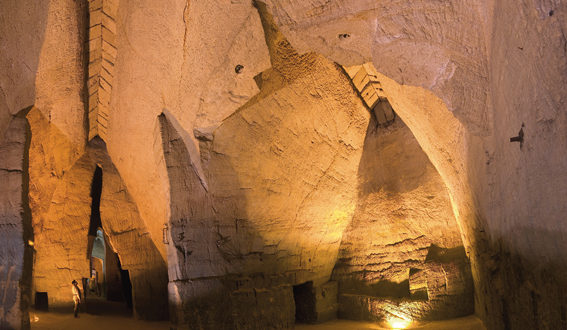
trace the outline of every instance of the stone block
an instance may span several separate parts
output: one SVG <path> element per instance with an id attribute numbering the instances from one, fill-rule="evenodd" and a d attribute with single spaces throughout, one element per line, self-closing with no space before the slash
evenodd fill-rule
<path id="1" fill-rule="evenodd" d="M 319 323 L 329 321 L 337 318 L 338 306 L 338 282 L 334 281 L 330 281 L 319 286 L 314 287 L 315 298 L 315 302 L 316 322 Z"/>

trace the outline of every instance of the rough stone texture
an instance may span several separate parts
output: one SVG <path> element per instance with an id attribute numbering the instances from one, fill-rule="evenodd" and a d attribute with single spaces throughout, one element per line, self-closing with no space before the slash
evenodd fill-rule
<path id="1" fill-rule="evenodd" d="M 369 109 L 371 109 L 376 119 L 378 124 L 386 126 L 393 122 L 395 118 L 395 114 L 379 81 L 376 75 L 374 67 L 370 64 L 365 64 L 365 65 L 349 67 L 345 69 L 351 79 L 353 84 Z"/>
<path id="2" fill-rule="evenodd" d="M 392 81 L 384 90 L 394 102 L 394 110 L 408 125 L 447 185 L 473 268 L 476 285 L 476 311 L 490 328 L 561 328 L 566 326 L 565 275 L 565 211 L 566 163 L 564 158 L 566 118 L 560 109 L 565 106 L 566 38 L 565 1 L 499 1 L 395 2 L 357 2 L 336 0 L 323 3 L 312 1 L 298 3 L 290 1 L 273 2 L 273 10 L 282 28 L 298 46 L 318 51 L 344 64 L 372 60 L 377 69 L 407 86 L 401 86 Z M 510 144 L 509 138 L 517 135 L 523 121 L 525 125 L 526 141 L 521 151 L 518 144 Z M 352 38 L 342 45 L 331 34 L 346 31 L 363 39 Z M 406 85 L 423 86 L 427 91 Z"/>
<path id="3" fill-rule="evenodd" d="M 400 297 L 395 297 L 395 294 L 383 294 L 388 289 L 386 285 L 376 286 L 381 292 L 379 297 L 367 289 L 364 293 L 351 286 L 339 294 L 339 317 L 347 319 L 377 321 L 386 321 L 392 318 L 417 321 L 426 321 L 456 318 L 472 314 L 474 310 L 473 287 L 470 266 L 462 248 L 450 249 L 443 249 L 434 246 L 429 252 L 427 259 L 416 268 L 410 268 L 409 273 L 409 282 L 405 287 L 405 292 L 399 292 L 401 288 L 397 287 Z"/>
<path id="4" fill-rule="evenodd" d="M 437 93 L 456 116 L 470 124 L 470 129 L 484 134 L 489 127 L 486 107 L 488 84 L 487 47 L 484 27 L 488 18 L 486 14 L 488 1 L 463 1 L 459 0 L 441 1 L 428 1 L 424 0 L 405 2 L 390 0 L 377 1 L 335 0 L 328 1 L 310 0 L 301 2 L 286 0 L 282 1 L 267 1 L 285 35 L 302 51 L 316 50 L 344 65 L 362 64 L 371 60 L 379 71 L 404 84 L 423 87 Z M 349 33 L 349 38 L 338 38 L 343 33 Z"/>
<path id="5" fill-rule="evenodd" d="M 195 128 L 211 132 L 229 115 L 259 92 L 253 77 L 270 67 L 270 61 L 258 13 L 249 1 L 226 0 L 210 2 L 175 0 L 165 3 L 148 0 L 138 1 L 120 0 L 117 39 L 119 46 L 117 54 L 116 72 L 111 99 L 111 112 L 107 141 L 109 152 L 136 202 L 153 240 L 165 260 L 166 256 L 165 246 L 161 243 L 162 231 L 169 218 L 169 189 L 167 172 L 162 150 L 158 116 L 165 108 L 174 115 L 195 145 L 193 158 L 199 159 L 199 146 L 192 133 Z M 235 67 L 239 64 L 245 66 L 240 74 L 236 74 Z"/>
<path id="6" fill-rule="evenodd" d="M 331 281 L 315 287 L 315 310 L 317 318 L 317 322 L 323 322 L 331 320 L 336 319 L 337 315 L 338 307 L 337 299 L 338 295 L 338 283 L 335 281 Z"/>
<path id="7" fill-rule="evenodd" d="M 118 0 L 89 0 L 89 53 L 88 76 L 89 112 L 88 116 L 89 126 L 89 141 L 97 136 L 106 141 L 106 133 L 109 122 L 109 106 L 112 89 L 117 50 L 116 35 L 116 22 L 118 6 Z"/>
<path id="8" fill-rule="evenodd" d="M 295 322 L 295 313 L 292 287 L 288 284 L 290 280 L 284 276 L 251 275 L 246 277 L 228 276 L 221 278 L 205 278 L 182 282 L 170 282 L 170 300 L 183 301 L 183 304 L 175 304 L 172 316 L 172 322 L 180 329 L 281 329 L 292 328 Z"/>
<path id="9" fill-rule="evenodd" d="M 312 281 L 298 285 L 294 287 L 294 293 L 296 317 L 296 323 L 320 323 L 335 319 L 337 318 L 338 304 L 337 300 L 338 294 L 338 283 L 335 281 L 331 281 L 314 287 Z M 302 294 L 296 294 L 296 291 L 303 291 Z"/>
<path id="10" fill-rule="evenodd" d="M 386 76 L 379 78 L 385 93 L 397 114 L 407 124 L 447 187 L 467 253 L 470 257 L 476 289 L 476 311 L 490 328 L 566 328 L 565 244 L 567 161 L 564 155 L 567 123 L 564 111 L 566 92 L 566 2 L 564 0 L 447 1 L 296 0 L 269 1 L 269 8 L 286 37 L 303 53 L 312 49 L 344 65 L 371 63 Z M 170 204 L 177 204 L 178 196 L 170 196 L 171 168 L 167 168 L 157 116 L 167 109 L 177 123 L 198 181 L 186 181 L 210 189 L 204 195 L 216 193 L 215 181 L 207 177 L 214 167 L 200 166 L 202 153 L 212 163 L 234 166 L 239 181 L 246 166 L 212 159 L 229 158 L 239 147 L 237 120 L 228 116 L 248 102 L 261 89 L 258 100 L 265 100 L 302 78 L 279 79 L 287 69 L 272 61 L 272 71 L 259 17 L 249 1 L 120 1 L 118 9 L 116 75 L 110 97 L 108 150 L 161 257 L 179 258 L 171 242 L 167 247 L 161 243 L 164 225 L 170 217 Z M 0 135 L 3 139 L 12 115 L 34 103 L 38 109 L 29 116 L 30 122 L 41 112 L 49 125 L 33 130 L 35 148 L 29 165 L 33 173 L 31 199 L 34 219 L 48 213 L 56 188 L 72 165 L 85 152 L 87 110 L 87 1 L 53 0 L 52 1 L 3 0 L 0 11 Z M 515 136 L 524 122 L 525 141 L 521 149 L 508 138 Z M 339 241 L 336 230 L 321 234 L 321 243 Z M 298 106 L 295 97 L 277 98 L 283 108 Z M 238 205 L 252 190 L 237 194 L 227 189 Z M 247 208 L 268 205 L 260 194 Z M 229 156 L 216 155 L 210 150 L 217 142 Z M 286 224 L 276 217 L 278 227 L 271 238 L 281 235 Z M 256 156 L 249 153 L 238 164 L 250 164 Z M 322 150 L 313 163 L 323 162 L 329 154 Z M 226 177 L 230 187 L 249 187 Z M 274 183 L 268 189 L 281 192 L 286 186 Z M 176 262 L 169 264 L 171 275 L 177 276 Z M 198 142 L 191 133 L 214 140 Z M 217 127 L 229 121 L 235 131 Z M 239 75 L 234 70 L 238 63 L 245 67 Z M 224 249 L 224 254 L 234 254 L 233 245 Z M 243 143 L 242 150 L 257 150 Z M 302 85 L 300 96 L 309 88 Z M 317 266 L 322 271 L 333 266 Z"/>
<path id="11" fill-rule="evenodd" d="M 47 20 L 35 79 L 35 100 L 26 106 L 34 106 L 43 113 L 46 118 L 65 135 L 66 139 L 82 148 L 86 139 L 86 131 L 85 127 L 87 118 L 86 114 L 87 90 L 86 80 L 88 55 L 87 50 L 87 43 L 88 22 L 87 17 L 88 9 L 86 1 L 50 0 L 46 16 Z"/>
<path id="12" fill-rule="evenodd" d="M 30 152 L 30 206 L 33 212 L 33 220 L 35 239 L 34 290 L 40 292 L 48 292 L 50 306 L 60 306 L 72 304 L 70 284 L 73 279 L 79 280 L 83 277 L 90 277 L 88 246 L 88 232 L 91 209 L 90 193 L 93 174 L 97 164 L 103 169 L 103 187 L 100 209 L 104 231 L 109 236 L 109 243 L 113 250 L 118 253 L 122 267 L 130 272 L 133 290 L 134 311 L 139 318 L 162 319 L 167 317 L 167 277 L 165 264 L 149 236 L 133 202 L 112 162 L 106 152 L 103 141 L 93 140 L 85 152 L 72 162 L 68 159 L 57 159 L 58 151 L 65 151 L 65 157 L 73 153 L 73 146 L 51 125 L 46 120 L 38 110 L 34 109 L 28 115 L 32 132 L 39 134 L 32 136 Z M 40 162 L 51 159 L 45 154 L 50 152 L 56 159 L 46 164 Z M 43 171 L 51 171 L 52 175 L 45 175 Z M 52 195 L 45 195 L 45 191 L 52 191 Z M 46 134 L 45 139 L 40 133 Z M 62 164 L 67 165 L 61 170 Z"/>
<path id="13" fill-rule="evenodd" d="M 0 140 L 4 138 L 6 130 L 11 120 L 11 116 L 15 114 L 22 109 L 33 105 L 35 100 L 35 84 L 38 67 L 39 58 L 44 38 L 47 20 L 48 1 L 34 1 L 4 0 L 1 5 L 0 16 L 0 73 L 0 122 Z"/>
<path id="14" fill-rule="evenodd" d="M 212 141 L 203 139 L 200 144 L 201 158 L 193 159 L 188 149 L 189 139 L 184 139 L 174 119 L 166 114 L 160 116 L 166 162 L 169 170 L 171 193 L 171 240 L 168 246 L 170 279 L 176 291 L 185 292 L 174 303 L 186 313 L 196 313 L 198 308 L 188 288 L 207 278 L 223 278 L 232 273 L 239 274 L 288 274 L 287 286 L 308 281 L 323 283 L 329 279 L 336 257 L 342 232 L 352 216 L 357 189 L 351 183 L 356 177 L 356 165 L 360 158 L 363 139 L 368 122 L 369 114 L 339 67 L 315 54 L 299 55 L 275 28 L 266 11 L 260 8 L 268 46 L 271 54 L 273 69 L 262 74 L 262 88 L 259 94 L 227 119 L 214 132 Z M 255 323 L 264 324 L 271 313 L 255 315 L 248 320 L 246 327 L 255 328 Z M 271 308 L 276 309 L 290 302 L 275 300 Z M 199 173 L 197 163 L 202 163 L 203 175 Z M 211 312 L 224 313 L 215 306 Z M 282 298 L 273 293 L 273 300 Z"/>
<path id="15" fill-rule="evenodd" d="M 565 110 L 567 98 L 567 3 L 563 1 L 496 2 L 494 12 L 494 30 L 491 40 L 490 66 L 492 107 L 494 112 L 494 135 L 486 141 L 486 151 L 467 146 L 474 151 L 468 159 L 473 170 L 469 175 L 479 202 L 479 221 L 485 234 L 481 236 L 484 240 L 479 246 L 481 277 L 477 285 L 478 295 L 477 313 L 486 321 L 488 327 L 550 329 L 567 327 L 567 257 L 567 226 L 565 219 L 567 208 L 567 158 L 565 152 L 567 145 L 567 114 Z M 522 149 L 515 143 L 510 143 L 509 138 L 517 135 L 523 122 L 526 135 Z M 478 162 L 480 152 L 487 152 L 486 162 Z M 510 315 L 504 318 L 493 314 L 494 309 Z"/>
<path id="16" fill-rule="evenodd" d="M 26 239 L 28 235 L 25 226 L 31 225 L 25 220 L 26 215 L 25 210 L 27 201 L 25 180 L 27 176 L 27 170 L 25 160 L 27 128 L 25 118 L 19 116 L 12 119 L 6 131 L 6 135 L 0 144 L 0 205 L 0 254 L 0 329 L 29 329 L 28 309 L 29 305 L 29 284 L 26 280 L 26 273 L 30 272 L 24 268 L 26 249 Z"/>
<path id="17" fill-rule="evenodd" d="M 357 303 L 351 306 L 343 306 L 352 303 L 353 295 L 362 295 L 362 300 L 371 297 L 401 297 L 410 298 L 412 282 L 410 275 L 410 269 L 426 269 L 426 258 L 432 249 L 432 243 L 449 249 L 462 245 L 458 227 L 454 217 L 448 193 L 441 178 L 419 145 L 409 129 L 401 120 L 397 119 L 395 123 L 387 128 L 377 127 L 375 121 L 371 122 L 366 137 L 358 173 L 359 194 L 357 207 L 352 221 L 343 236 L 338 260 L 332 277 L 340 283 L 340 295 L 347 294 L 351 299 L 341 298 L 341 316 L 354 319 L 362 315 L 369 320 L 378 318 L 379 307 L 357 312 L 355 307 L 368 308 L 367 304 Z M 425 299 L 432 302 L 412 304 L 423 308 L 413 318 L 433 318 L 466 315 L 474 311 L 472 296 L 472 279 L 465 266 L 456 268 L 450 265 L 440 272 L 429 271 L 423 281 L 450 276 L 468 276 L 470 282 L 461 284 L 450 294 L 440 292 L 425 284 Z M 434 305 L 435 295 L 448 295 L 443 300 L 451 300 L 457 311 Z M 379 302 L 383 299 L 372 298 Z"/>

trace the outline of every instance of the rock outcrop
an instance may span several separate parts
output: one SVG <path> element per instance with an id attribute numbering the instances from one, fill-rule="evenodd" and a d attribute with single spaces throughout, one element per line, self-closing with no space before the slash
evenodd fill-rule
<path id="1" fill-rule="evenodd" d="M 0 329 L 12 329 L 29 328 L 29 319 L 27 311 L 30 305 L 31 265 L 32 261 L 33 237 L 31 231 L 31 216 L 28 204 L 27 148 L 29 147 L 29 130 L 25 117 L 26 110 L 22 110 L 19 114 L 11 119 L 0 147 L 0 182 L 2 186 L 0 194 L 0 256 Z"/>
<path id="2" fill-rule="evenodd" d="M 290 327 L 295 322 L 292 286 L 311 281 L 318 286 L 328 281 L 336 258 L 342 232 L 352 217 L 357 193 L 351 182 L 356 179 L 356 171 L 369 118 L 369 114 L 339 66 L 315 54 L 298 54 L 278 31 L 264 7 L 259 5 L 273 68 L 263 73 L 259 79 L 261 87 L 260 93 L 222 122 L 211 136 L 199 135 L 200 157 L 196 159 L 189 153 L 191 141 L 168 114 L 160 115 L 166 164 L 169 170 L 171 203 L 170 242 L 168 248 L 170 276 L 170 290 L 174 296 L 176 323 L 188 323 L 195 327 L 225 327 L 262 328 L 261 324 L 271 324 L 276 328 Z M 243 302 L 255 308 L 243 309 Z M 197 319 L 202 310 L 209 311 Z M 271 304 L 261 303 L 268 298 Z"/>

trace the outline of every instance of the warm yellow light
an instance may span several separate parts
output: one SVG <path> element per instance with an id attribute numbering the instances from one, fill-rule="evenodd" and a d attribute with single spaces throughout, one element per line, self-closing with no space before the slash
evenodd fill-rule
<path id="1" fill-rule="evenodd" d="M 399 318 L 393 317 L 388 319 L 388 322 L 392 329 L 405 329 L 412 323 L 410 322 L 412 321 Z"/>
<path id="2" fill-rule="evenodd" d="M 30 313 L 30 320 L 33 324 L 34 323 L 39 321 L 39 316 L 36 316 L 38 315 L 32 313 L 31 315 Z"/>

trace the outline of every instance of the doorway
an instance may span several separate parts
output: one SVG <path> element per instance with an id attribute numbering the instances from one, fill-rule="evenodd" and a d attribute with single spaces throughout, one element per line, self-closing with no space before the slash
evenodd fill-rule
<path id="1" fill-rule="evenodd" d="M 122 269 L 120 262 L 119 255 L 112 249 L 108 235 L 104 232 L 101 216 L 100 208 L 103 183 L 103 172 L 101 167 L 97 166 L 94 172 L 91 187 L 91 198 L 92 198 L 90 219 L 88 235 L 88 251 L 87 256 L 90 262 L 89 277 L 85 282 L 84 291 L 87 304 L 87 310 L 89 313 L 106 315 L 113 314 L 132 314 L 132 289 L 128 271 Z"/>
<path id="2" fill-rule="evenodd" d="M 313 285 L 313 281 L 308 281 L 308 282 L 298 285 L 293 286 L 293 290 L 295 305 L 296 312 L 295 313 L 296 319 L 296 323 L 315 323 L 316 321 L 315 297 Z"/>

